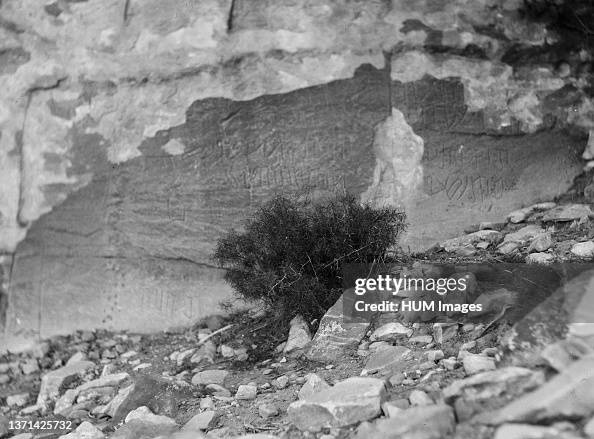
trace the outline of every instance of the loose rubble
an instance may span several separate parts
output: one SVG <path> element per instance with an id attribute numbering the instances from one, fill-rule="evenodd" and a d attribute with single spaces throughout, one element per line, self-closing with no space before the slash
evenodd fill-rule
<path id="1" fill-rule="evenodd" d="M 42 439 L 42 434 L 8 430 L 8 420 L 17 417 L 36 420 L 53 415 L 73 422 L 72 428 L 55 436 L 64 439 L 126 439 L 265 438 L 272 439 L 435 438 L 559 438 L 563 439 L 594 438 L 594 330 L 587 323 L 592 316 L 594 271 L 585 264 L 569 280 L 521 316 L 513 314 L 514 306 L 528 298 L 512 285 L 488 285 L 480 272 L 467 267 L 447 276 L 467 279 L 469 287 L 463 296 L 430 300 L 480 304 L 483 311 L 470 312 L 452 321 L 436 322 L 421 313 L 396 318 L 387 314 L 371 321 L 353 323 L 343 318 L 343 295 L 321 320 L 313 338 L 309 323 L 298 315 L 288 325 L 288 335 L 274 343 L 267 358 L 254 359 L 259 346 L 245 342 L 240 330 L 232 336 L 210 335 L 227 324 L 226 317 L 207 318 L 201 326 L 154 336 L 83 331 L 72 335 L 45 341 L 31 351 L 0 356 L 0 439 L 12 434 L 19 439 Z M 513 262 L 522 275 L 558 262 L 591 262 L 594 257 L 594 220 L 590 206 L 583 204 L 540 203 L 511 212 L 505 225 L 482 224 L 469 234 L 443 242 L 422 260 L 398 268 L 399 275 L 441 277 L 445 270 L 437 263 L 488 260 Z M 410 292 L 403 292 L 403 301 L 416 297 Z M 549 272 L 535 271 L 537 280 Z"/>

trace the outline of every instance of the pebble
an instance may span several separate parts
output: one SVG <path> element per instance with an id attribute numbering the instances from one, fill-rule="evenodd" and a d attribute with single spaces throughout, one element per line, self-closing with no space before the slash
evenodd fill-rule
<path id="1" fill-rule="evenodd" d="M 585 242 L 581 242 L 573 245 L 570 251 L 574 255 L 581 258 L 594 258 L 594 241 L 587 241 Z"/>
<path id="2" fill-rule="evenodd" d="M 212 398 L 207 396 L 208 397 L 201 398 L 200 403 L 200 409 L 205 410 L 211 410 L 215 408 L 215 406 L 214 402 Z"/>
<path id="3" fill-rule="evenodd" d="M 20 393 L 22 394 L 18 394 L 7 396 L 6 398 L 6 402 L 8 406 L 12 406 L 21 407 L 26 405 L 28 401 L 29 397 L 29 393 Z"/>
<path id="4" fill-rule="evenodd" d="M 21 364 L 21 369 L 24 375 L 29 375 L 38 371 L 39 371 L 39 367 L 38 362 L 36 359 L 30 359 Z"/>
<path id="5" fill-rule="evenodd" d="M 214 384 L 223 385 L 226 378 L 229 374 L 229 372 L 225 370 L 206 370 L 196 373 L 192 378 L 192 384 L 197 385 L 203 385 Z"/>
<path id="6" fill-rule="evenodd" d="M 276 388 L 278 389 L 282 389 L 286 388 L 289 382 L 289 378 L 285 375 L 278 377 L 273 383 Z"/>
<path id="7" fill-rule="evenodd" d="M 427 395 L 427 393 L 421 390 L 414 390 L 410 393 L 409 398 L 410 404 L 413 406 L 419 406 L 430 405 L 434 403 L 432 399 Z"/>
<path id="8" fill-rule="evenodd" d="M 194 431 L 205 430 L 213 427 L 216 423 L 217 419 L 217 415 L 215 411 L 211 410 L 207 410 L 197 414 L 192 417 L 181 429 L 185 431 L 187 430 Z"/>
<path id="9" fill-rule="evenodd" d="M 472 375 L 480 372 L 492 370 L 496 368 L 494 359 L 481 355 L 471 354 L 469 353 L 463 357 L 462 362 L 465 371 L 468 375 Z"/>
<path id="10" fill-rule="evenodd" d="M 271 404 L 261 404 L 258 408 L 259 414 L 261 417 L 265 419 L 273 417 L 278 415 L 279 414 L 279 410 L 278 409 L 275 405 Z"/>
<path id="11" fill-rule="evenodd" d="M 240 400 L 252 400 L 256 398 L 257 392 L 257 387 L 253 385 L 240 385 L 238 388 L 237 393 L 236 391 L 235 399 Z"/>

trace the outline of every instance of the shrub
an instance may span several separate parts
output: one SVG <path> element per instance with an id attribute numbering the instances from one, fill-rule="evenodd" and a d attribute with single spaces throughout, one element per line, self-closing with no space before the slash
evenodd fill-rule
<path id="1" fill-rule="evenodd" d="M 300 201 L 282 196 L 277 196 L 258 209 L 253 218 L 246 220 L 244 232 L 232 231 L 218 241 L 214 256 L 219 265 L 227 269 L 226 278 L 239 296 L 252 301 L 262 300 L 275 319 L 287 321 L 298 313 L 308 320 L 320 318 L 341 294 L 341 266 L 345 263 L 367 263 L 379 260 L 396 244 L 399 234 L 404 230 L 405 213 L 395 208 L 376 208 L 360 204 L 353 195 L 343 195 L 322 202 Z"/>

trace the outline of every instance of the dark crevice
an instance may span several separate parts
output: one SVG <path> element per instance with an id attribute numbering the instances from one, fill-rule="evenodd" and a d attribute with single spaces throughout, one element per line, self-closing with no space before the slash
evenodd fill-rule
<path id="1" fill-rule="evenodd" d="M 237 0 L 231 0 L 231 3 L 228 15 L 227 22 L 227 31 L 228 33 L 232 32 L 233 28 L 233 17 L 235 5 L 235 1 Z"/>
<path id="2" fill-rule="evenodd" d="M 123 0 L 125 1 L 124 5 L 123 18 L 123 22 L 125 26 L 128 22 L 130 15 L 130 1 L 132 0 Z"/>

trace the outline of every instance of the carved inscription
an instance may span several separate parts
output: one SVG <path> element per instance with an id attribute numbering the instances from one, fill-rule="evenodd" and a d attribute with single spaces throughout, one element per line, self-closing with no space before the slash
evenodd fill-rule
<path id="1" fill-rule="evenodd" d="M 424 189 L 426 194 L 433 196 L 443 194 L 451 201 L 468 201 L 474 203 L 482 203 L 493 198 L 498 199 L 502 197 L 504 193 L 514 188 L 518 175 L 518 163 L 512 161 L 510 148 L 498 147 L 484 148 L 460 144 L 456 146 L 435 146 L 427 148 L 424 159 L 426 166 L 424 178 Z M 514 160 L 521 161 L 520 157 L 516 156 Z"/>

